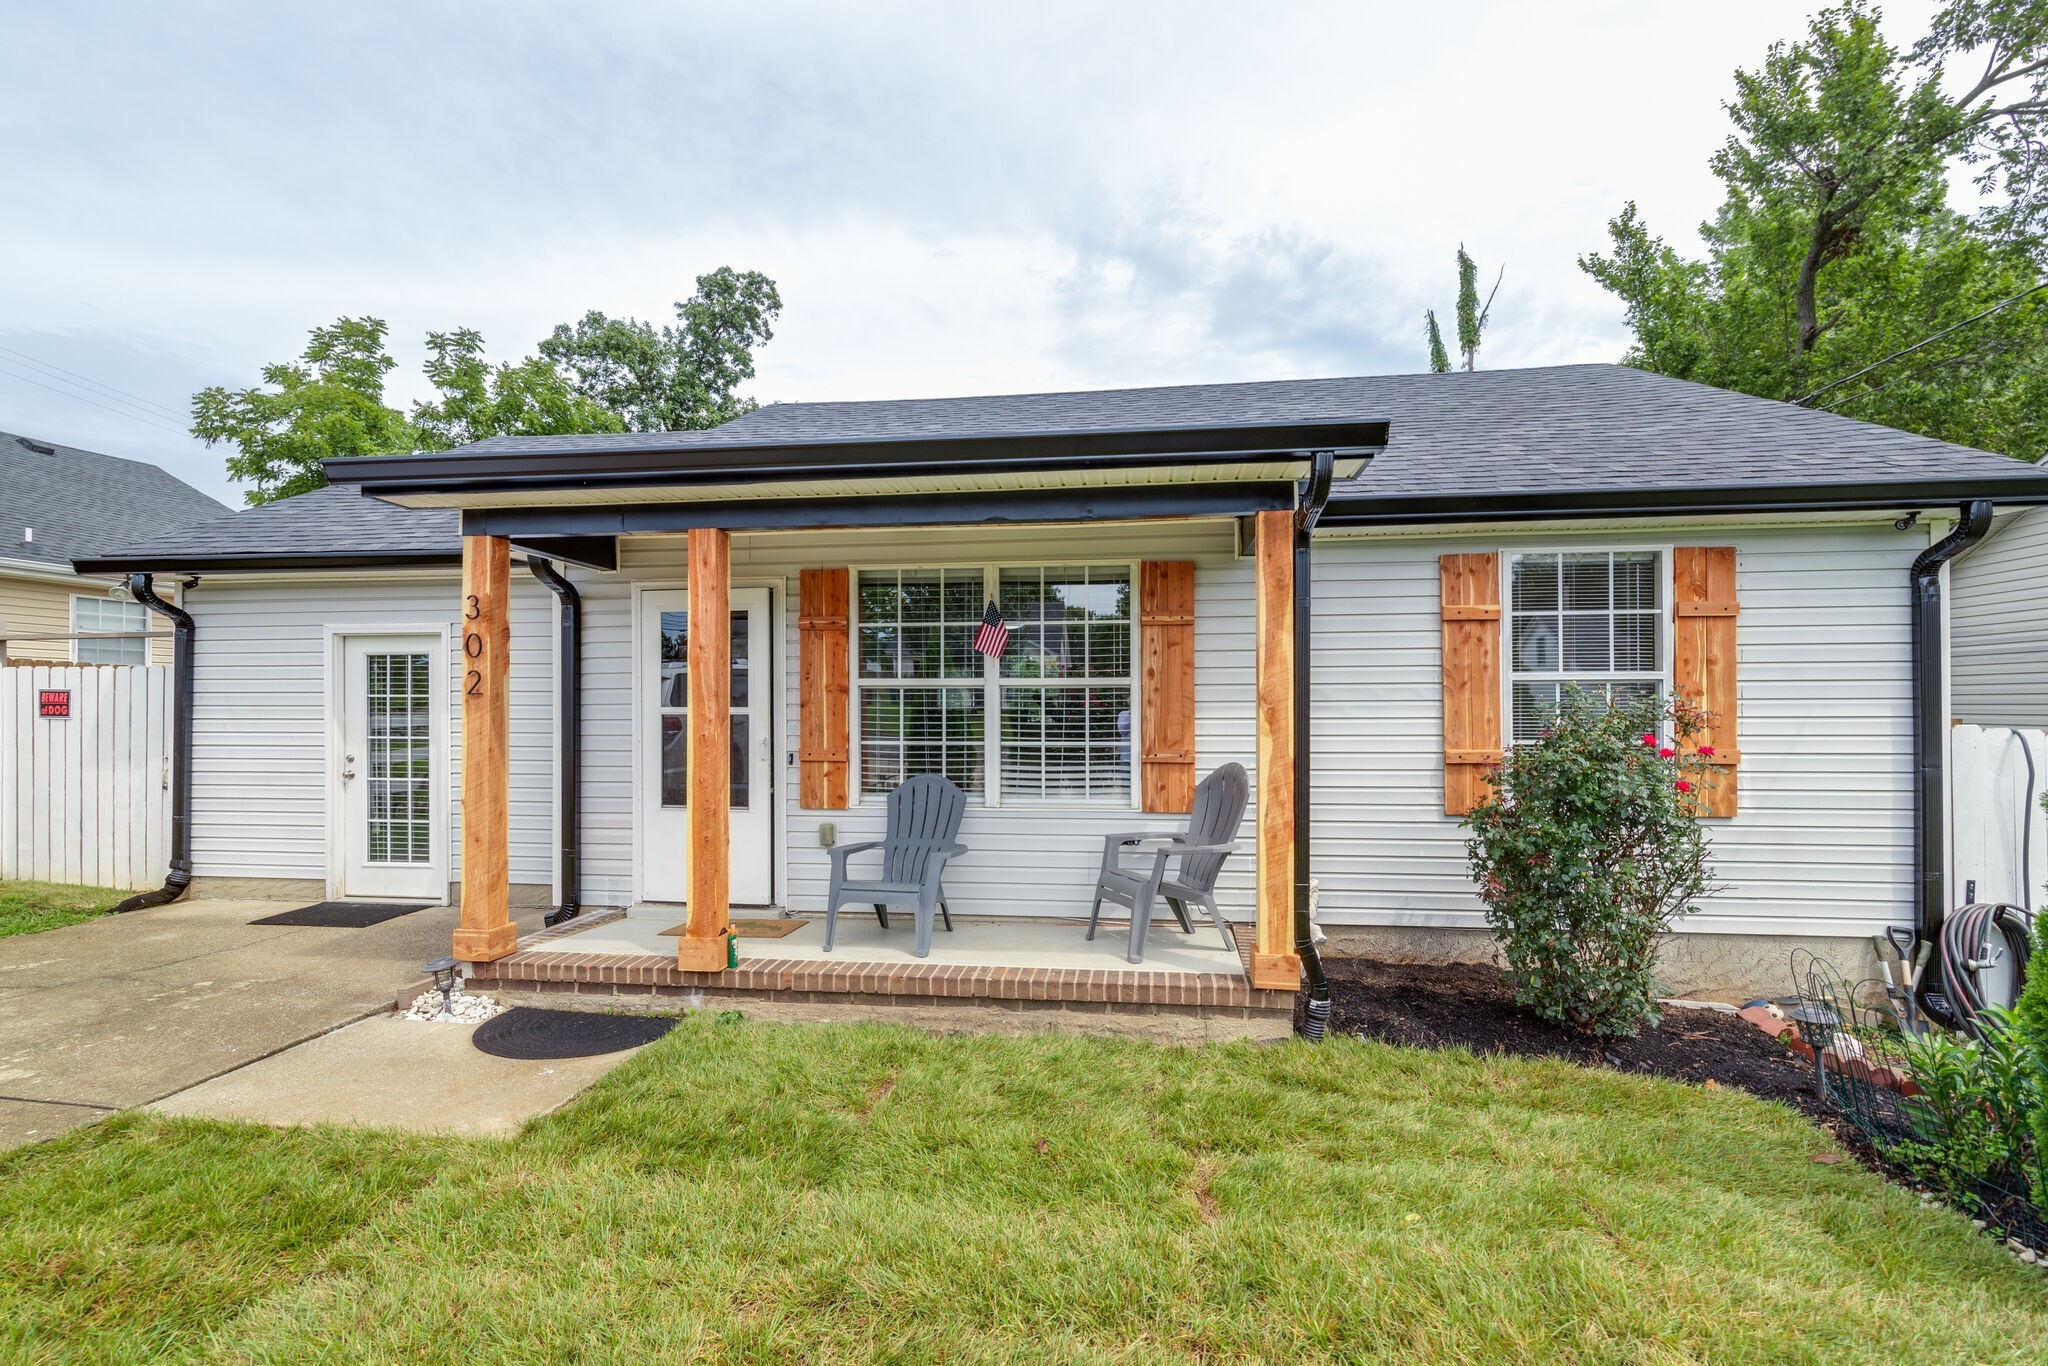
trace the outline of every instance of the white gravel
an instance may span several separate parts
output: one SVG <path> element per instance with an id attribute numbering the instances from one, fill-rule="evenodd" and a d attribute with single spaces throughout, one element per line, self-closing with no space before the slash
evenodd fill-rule
<path id="1" fill-rule="evenodd" d="M 462 990 L 459 983 L 449 1002 L 449 1016 L 442 1015 L 442 992 L 432 988 L 418 995 L 404 1018 L 417 1021 L 474 1024 L 487 1020 L 509 1008 L 486 995 L 471 995 Z"/>

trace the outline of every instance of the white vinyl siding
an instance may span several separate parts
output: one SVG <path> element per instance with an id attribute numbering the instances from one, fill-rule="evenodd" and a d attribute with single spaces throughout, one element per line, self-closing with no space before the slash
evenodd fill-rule
<path id="1" fill-rule="evenodd" d="M 1952 715 L 1957 721 L 1989 727 L 2048 728 L 2048 509 L 2036 509 L 2001 520 L 1994 535 L 1949 568 Z"/>
<path id="2" fill-rule="evenodd" d="M 806 811 L 796 805 L 798 634 L 794 604 L 800 569 L 902 563 L 906 535 L 915 539 L 917 562 L 938 565 L 1070 565 L 1156 558 L 1196 562 L 1197 735 L 1199 772 L 1233 760 L 1252 768 L 1254 744 L 1250 564 L 1236 559 L 1234 525 L 1217 521 L 1063 528 L 985 527 L 911 532 L 893 530 L 733 535 L 731 573 L 734 583 L 771 583 L 783 628 L 778 637 L 782 750 L 775 771 L 784 816 L 778 828 L 778 901 L 797 911 L 821 909 L 830 867 L 817 827 L 831 822 L 842 844 L 881 837 L 885 818 L 882 798 L 867 795 L 846 811 Z M 585 598 L 585 707 L 584 820 L 585 900 L 591 904 L 620 904 L 633 895 L 631 580 L 680 586 L 686 569 L 681 536 L 623 539 L 620 576 L 573 575 Z M 956 914 L 1086 917 L 1106 835 L 1134 829 L 1176 829 L 1186 817 L 1147 815 L 1124 806 L 1074 804 L 987 808 L 970 804 L 960 835 L 972 852 L 948 868 L 947 889 Z M 1239 830 L 1243 851 L 1226 865 L 1220 895 L 1226 914 L 1240 920 L 1251 914 L 1253 812 Z"/>
<path id="3" fill-rule="evenodd" d="M 1882 526 L 1659 530 L 1659 542 L 1737 546 L 1742 813 L 1710 824 L 1718 876 L 1728 886 L 1681 928 L 1695 931 L 1861 935 L 1910 919 L 1912 730 L 1907 569 L 1926 539 L 1900 533 Z M 1524 533 L 1386 537 L 1319 537 L 1315 549 L 1313 855 L 1324 920 L 1335 923 L 1483 928 L 1483 914 L 1469 882 L 1459 820 L 1442 814 L 1442 700 L 1438 554 L 1470 551 L 1641 546 L 1645 535 L 1589 532 L 1568 537 Z"/>
<path id="4" fill-rule="evenodd" d="M 399 632 L 450 632 L 446 671 L 450 739 L 446 759 L 452 812 L 447 865 L 454 880 L 460 869 L 459 663 L 453 633 L 460 583 L 452 573 L 399 579 L 338 574 L 315 579 L 207 578 L 185 598 L 196 626 L 193 781 L 195 873 L 200 877 L 321 878 L 328 877 L 328 628 Z M 554 861 L 552 786 L 553 597 L 515 565 L 512 610 L 511 772 L 512 882 L 551 884 Z"/>

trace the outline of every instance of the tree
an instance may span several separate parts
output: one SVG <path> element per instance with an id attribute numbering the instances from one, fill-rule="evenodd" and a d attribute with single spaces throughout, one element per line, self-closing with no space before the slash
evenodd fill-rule
<path id="1" fill-rule="evenodd" d="M 387 325 L 377 318 L 341 318 L 330 326 L 314 328 L 300 363 L 266 365 L 262 382 L 273 387 L 231 391 L 216 385 L 194 395 L 192 433 L 210 447 L 225 441 L 235 448 L 226 461 L 230 477 L 252 483 L 244 497 L 252 505 L 324 487 L 320 461 L 329 457 L 380 454 L 413 448 L 417 433 L 401 412 L 383 403 L 383 379 L 396 362 L 383 350 Z"/>
<path id="2" fill-rule="evenodd" d="M 782 304 L 776 284 L 762 273 L 722 267 L 698 278 L 692 298 L 674 304 L 678 324 L 660 326 L 630 318 L 615 319 L 593 310 L 575 324 L 562 324 L 539 346 L 540 355 L 566 373 L 577 393 L 618 416 L 628 430 L 687 430 L 713 427 L 753 409 L 755 402 L 737 392 L 755 374 L 754 351 L 770 339 Z"/>
<path id="3" fill-rule="evenodd" d="M 426 334 L 430 355 L 423 368 L 438 397 L 414 404 L 411 418 L 384 402 L 384 379 L 396 362 L 385 352 L 386 322 L 365 316 L 314 329 L 301 362 L 266 366 L 262 386 L 235 391 L 216 386 L 194 395 L 192 432 L 207 444 L 229 443 L 228 474 L 253 485 L 244 496 L 253 505 L 324 487 L 323 461 L 332 458 L 451 448 L 490 436 L 693 429 L 718 425 L 757 406 L 738 389 L 755 374 L 754 350 L 770 339 L 782 303 L 775 283 L 763 274 L 722 267 L 698 278 L 693 297 L 675 305 L 678 324 L 660 327 L 592 312 L 574 326 L 558 326 L 533 357 L 493 365 L 485 358 L 482 334 L 468 328 Z"/>
<path id="4" fill-rule="evenodd" d="M 1459 290 L 1457 305 L 1458 342 L 1465 368 L 1468 372 L 1476 369 L 1476 355 L 1493 299 L 1504 276 L 1504 267 L 1482 306 L 1477 293 L 1477 266 L 1461 243 L 1457 251 Z M 1451 367 L 1434 310 L 1425 310 L 1426 328 L 1431 370 L 1436 373 L 1446 373 Z"/>
<path id="5" fill-rule="evenodd" d="M 426 340 L 431 354 L 423 370 L 441 396 L 437 402 L 415 403 L 412 416 L 424 449 L 447 449 L 494 435 L 614 432 L 625 430 L 622 418 L 580 392 L 547 360 L 538 356 L 492 368 L 483 357 L 483 337 L 473 329 L 463 328 L 450 333 L 430 332 Z"/>
<path id="6" fill-rule="evenodd" d="M 1432 373 L 1447 373 L 1450 369 L 1450 362 L 1438 322 L 1434 310 L 1425 310 L 1430 367 Z"/>
<path id="7" fill-rule="evenodd" d="M 1953 0 L 1910 51 L 1886 43 L 1868 0 L 1853 1 L 1815 16 L 1802 42 L 1774 44 L 1758 71 L 1739 71 L 1729 112 L 1735 131 L 1710 160 L 1725 194 L 1715 218 L 1701 227 L 1706 257 L 1689 260 L 1649 231 L 1632 202 L 1608 225 L 1611 253 L 1582 256 L 1580 266 L 1622 301 L 1634 341 L 1624 360 L 1631 365 L 1773 398 L 1798 400 L 1941 438 L 2035 457 L 2047 438 L 2048 312 L 2039 296 L 2013 303 L 1926 346 L 1898 354 L 2028 290 L 2039 281 L 2044 213 L 2040 191 L 2048 54 L 2048 6 L 2011 0 Z M 1975 164 L 1986 201 L 1971 215 L 1948 206 L 1949 170 Z M 1970 53 L 1984 54 L 1983 74 L 1958 98 L 1942 93 L 1947 62 Z"/>

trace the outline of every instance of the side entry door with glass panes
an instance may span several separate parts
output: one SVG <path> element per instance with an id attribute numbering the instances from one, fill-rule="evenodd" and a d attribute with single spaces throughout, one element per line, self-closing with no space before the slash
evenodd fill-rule
<path id="1" fill-rule="evenodd" d="M 446 659 L 441 656 L 442 638 L 438 635 L 347 636 L 341 645 L 342 721 L 337 738 L 339 894 L 348 897 L 440 901 L 447 895 L 447 876 L 441 855 L 446 843 L 445 813 L 440 809 L 445 748 L 441 713 Z"/>

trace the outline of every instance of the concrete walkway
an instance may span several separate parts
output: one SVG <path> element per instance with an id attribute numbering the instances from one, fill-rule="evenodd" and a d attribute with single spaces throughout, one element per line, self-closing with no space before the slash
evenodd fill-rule
<path id="1" fill-rule="evenodd" d="M 475 1025 L 418 1021 L 387 1014 L 355 1023 L 180 1092 L 148 1107 L 162 1113 L 283 1125 L 326 1123 L 374 1126 L 434 1134 L 509 1136 L 529 1119 L 561 1107 L 638 1049 L 575 1059 L 517 1060 L 487 1055 L 472 1046 Z"/>
<path id="2" fill-rule="evenodd" d="M 427 909 L 360 930 L 250 925 L 297 903 L 193 900 L 41 933 L 0 938 L 0 1149 L 51 1137 L 121 1108 L 150 1103 L 391 1006 L 395 990 L 418 979 L 421 963 L 447 952 L 456 913 L 449 907 Z M 523 912 L 521 933 L 538 931 L 540 911 Z"/>

